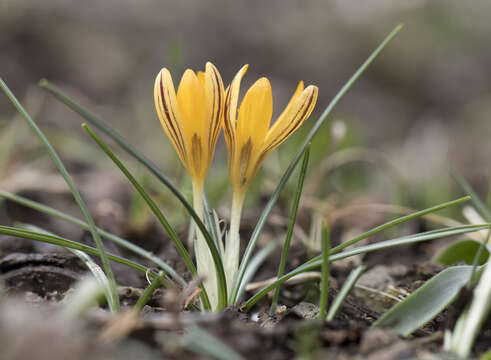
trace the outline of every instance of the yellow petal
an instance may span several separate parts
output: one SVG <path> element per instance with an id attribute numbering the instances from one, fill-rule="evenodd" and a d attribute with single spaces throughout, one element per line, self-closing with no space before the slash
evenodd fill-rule
<path id="1" fill-rule="evenodd" d="M 265 137 L 267 133 L 271 119 L 273 106 L 272 92 L 269 80 L 265 78 L 261 78 L 253 84 L 244 97 L 239 109 L 237 124 L 236 139 L 236 155 L 232 167 L 234 187 L 243 189 L 247 187 L 257 171 L 256 161 L 262 150 Z"/>
<path id="2" fill-rule="evenodd" d="M 154 96 L 155 104 L 158 116 L 164 130 L 171 141 L 180 159 L 185 167 L 187 168 L 186 140 L 179 110 L 176 97 L 174 86 L 171 75 L 167 69 L 163 68 L 156 77 L 154 89 Z"/>
<path id="3" fill-rule="evenodd" d="M 189 69 L 187 69 L 182 76 L 177 93 L 177 100 L 179 105 L 179 109 L 183 123 L 185 133 L 187 134 L 189 140 L 196 133 L 201 137 L 203 137 L 205 127 L 206 101 L 204 88 L 193 71 Z"/>
<path id="4" fill-rule="evenodd" d="M 214 65 L 209 62 L 206 65 L 206 72 L 204 75 L 204 83 L 206 98 L 206 119 L 207 126 L 206 130 L 208 134 L 206 141 L 208 149 L 209 158 L 209 162 L 211 162 L 216 144 L 222 127 L 224 96 L 224 86 L 220 74 Z M 198 76 L 201 82 L 200 74 L 198 74 Z"/>
<path id="5" fill-rule="evenodd" d="M 205 86 L 205 72 L 201 71 L 198 71 L 197 76 L 199 80 L 203 87 Z"/>
<path id="6" fill-rule="evenodd" d="M 204 178 L 207 170 L 207 157 L 205 154 L 206 118 L 206 103 L 205 90 L 195 73 L 188 68 L 184 73 L 181 79 L 177 94 L 177 100 L 181 114 L 182 124 L 186 137 L 188 146 L 187 150 L 188 170 L 192 178 Z"/>
<path id="7" fill-rule="evenodd" d="M 268 130 L 272 115 L 273 107 L 273 102 L 271 86 L 269 80 L 265 78 L 261 78 L 254 83 L 249 89 L 244 97 L 239 109 L 236 134 L 238 148 L 250 140 L 254 148 L 261 146 Z"/>
<path id="8" fill-rule="evenodd" d="M 283 111 L 279 116 L 278 119 L 281 119 L 285 114 L 293 105 L 298 97 L 303 91 L 304 89 L 304 85 L 303 81 L 300 81 L 298 84 L 296 89 L 289 102 Z"/>
<path id="9" fill-rule="evenodd" d="M 264 154 L 266 155 L 277 147 L 300 127 L 304 120 L 308 118 L 315 106 L 317 100 L 318 90 L 317 86 L 310 85 L 298 95 L 292 104 L 288 106 L 269 131 L 265 140 L 265 146 L 263 150 Z"/>
<path id="10" fill-rule="evenodd" d="M 247 64 L 241 68 L 235 76 L 231 83 L 228 87 L 225 94 L 224 115 L 224 133 L 228 151 L 229 157 L 229 165 L 234 157 L 235 149 L 235 140 L 237 109 L 240 86 L 241 80 L 247 70 L 248 66 Z"/>

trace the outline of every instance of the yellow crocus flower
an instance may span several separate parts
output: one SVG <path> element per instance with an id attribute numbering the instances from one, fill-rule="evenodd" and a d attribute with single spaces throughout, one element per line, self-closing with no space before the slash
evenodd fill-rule
<path id="1" fill-rule="evenodd" d="M 289 103 L 270 128 L 270 124 L 273 110 L 273 102 L 271 86 L 269 80 L 263 77 L 256 81 L 249 89 L 245 95 L 239 109 L 238 102 L 241 81 L 249 65 L 245 65 L 240 69 L 227 89 L 225 94 L 224 115 L 224 133 L 228 151 L 229 175 L 233 188 L 233 194 L 229 234 L 227 238 L 225 253 L 225 271 L 227 275 L 227 284 L 231 289 L 238 266 L 240 243 L 239 230 L 242 207 L 245 194 L 250 184 L 266 157 L 301 126 L 304 120 L 308 118 L 315 106 L 318 94 L 317 86 L 310 85 L 305 88 L 301 80 Z"/>
<path id="2" fill-rule="evenodd" d="M 183 74 L 176 94 L 170 72 L 165 67 L 160 71 L 155 80 L 154 95 L 158 116 L 165 132 L 171 141 L 181 161 L 190 175 L 193 182 L 203 183 L 211 163 L 219 134 L 221 130 L 224 92 L 224 88 L 220 74 L 214 65 L 208 62 L 204 73 L 200 72 L 196 74 L 188 68 Z"/>
<path id="3" fill-rule="evenodd" d="M 212 161 L 218 137 L 222 127 L 223 118 L 224 88 L 220 74 L 213 64 L 207 61 L 205 71 L 196 73 L 188 68 L 182 76 L 176 95 L 174 86 L 170 72 L 165 67 L 160 71 L 155 80 L 154 93 L 155 104 L 158 116 L 165 132 L 171 141 L 181 161 L 191 177 L 193 188 L 193 201 L 194 209 L 199 217 L 203 221 L 203 189 L 204 181 Z M 210 251 L 201 232 L 197 230 L 194 242 L 197 270 L 199 276 L 204 279 L 204 285 L 210 299 L 211 305 L 215 309 L 218 302 L 217 285 L 214 264 Z"/>
<path id="4" fill-rule="evenodd" d="M 300 81 L 295 92 L 287 106 L 270 128 L 273 106 L 273 102 L 271 86 L 269 80 L 263 77 L 256 81 L 249 89 L 244 97 L 237 114 L 238 100 L 241 80 L 247 69 L 248 65 L 244 65 L 236 75 L 225 93 L 224 130 L 229 156 L 229 174 L 235 192 L 244 194 L 262 163 L 268 155 L 300 127 L 304 120 L 308 118 L 315 106 L 319 89 L 313 84 L 304 89 L 304 83 Z"/>

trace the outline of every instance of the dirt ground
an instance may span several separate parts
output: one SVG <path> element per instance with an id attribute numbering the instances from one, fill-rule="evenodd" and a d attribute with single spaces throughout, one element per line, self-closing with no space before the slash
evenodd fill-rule
<path id="1" fill-rule="evenodd" d="M 389 330 L 370 328 L 375 319 L 397 301 L 397 297 L 411 292 L 443 268 L 428 261 L 442 244 L 448 243 L 449 239 L 436 243 L 424 243 L 367 255 L 363 258 L 332 264 L 330 300 L 351 270 L 361 260 L 368 268 L 334 320 L 330 322 L 318 322 L 315 318 L 318 312 L 318 276 L 300 283 L 282 286 L 279 311 L 273 316 L 269 315 L 270 297 L 263 299 L 247 314 L 234 307 L 217 314 L 183 311 L 175 301 L 179 294 L 160 288 L 138 318 L 130 310 L 147 284 L 145 277 L 122 266 L 113 265 L 120 286 L 120 293 L 123 310 L 120 315 L 112 315 L 106 308 L 95 308 L 79 318 L 65 318 L 59 315 L 60 303 L 86 269 L 78 258 L 60 248 L 26 240 L 2 236 L 0 240 L 0 271 L 5 294 L 0 305 L 0 359 L 88 359 L 201 359 L 207 356 L 194 353 L 192 344 L 185 335 L 189 326 L 196 325 L 208 331 L 247 359 L 392 359 L 429 358 L 429 354 L 442 354 L 443 329 L 452 328 L 468 294 L 462 294 L 461 299 L 431 322 L 408 338 L 401 337 Z M 124 225 L 125 209 L 129 188 L 123 184 L 104 201 L 90 196 L 89 207 L 93 210 L 98 225 L 126 238 L 152 251 L 185 275 L 185 267 L 162 230 L 153 221 L 137 231 Z M 5 202 L 1 208 L 1 224 L 12 224 L 17 221 L 40 225 L 51 231 L 64 234 L 72 239 L 93 244 L 89 234 L 11 202 Z M 48 194 L 44 191 L 24 189 L 18 193 L 76 214 L 68 193 L 63 191 Z M 286 268 L 291 269 L 312 256 L 295 237 Z M 360 226 L 360 222 L 344 220 L 333 224 L 333 243 L 338 243 L 352 229 Z M 276 275 L 278 249 L 257 273 L 254 283 Z M 488 321 L 476 344 L 475 350 L 478 354 L 487 350 L 491 341 L 491 327 Z M 269 239 L 284 234 L 285 227 L 271 220 L 262 237 L 262 245 Z M 110 251 L 151 266 L 144 261 L 108 242 L 106 246 Z M 242 234 L 245 238 L 252 229 L 255 212 L 246 213 Z M 424 220 L 405 226 L 404 231 L 420 231 L 426 227 Z M 82 174 L 75 177 L 82 185 L 96 174 Z M 383 217 L 372 216 L 363 227 L 383 222 Z M 306 228 L 310 219 L 301 213 L 298 226 Z M 103 181 L 116 181 L 106 174 L 97 174 Z M 275 210 L 272 219 L 283 216 L 280 210 Z M 108 210 L 107 201 L 114 206 Z"/>

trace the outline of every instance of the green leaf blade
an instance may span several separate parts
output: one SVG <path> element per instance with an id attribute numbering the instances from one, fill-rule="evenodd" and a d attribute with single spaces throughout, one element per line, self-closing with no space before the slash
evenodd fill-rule
<path id="1" fill-rule="evenodd" d="M 19 228 L 0 225 L 0 235 L 8 235 L 36 241 L 44 242 L 66 248 L 79 250 L 92 255 L 99 255 L 99 249 L 64 238 L 43 233 L 30 231 Z M 109 260 L 122 264 L 141 272 L 144 274 L 148 274 L 153 277 L 157 276 L 156 273 L 137 263 L 125 258 L 107 252 L 107 256 Z"/>
<path id="2" fill-rule="evenodd" d="M 376 321 L 373 326 L 378 327 L 389 327 L 401 335 L 407 336 L 430 321 L 442 311 L 455 299 L 459 292 L 467 283 L 472 273 L 472 266 L 455 266 L 444 270 L 429 280 L 404 300 L 393 307 Z"/>
<path id="3" fill-rule="evenodd" d="M 491 228 L 491 224 L 483 225 L 469 225 L 450 228 L 446 228 L 394 239 L 383 241 L 377 243 L 359 247 L 354 249 L 344 251 L 336 254 L 330 255 L 330 261 L 337 261 L 355 255 L 363 253 L 371 252 L 407 244 L 462 234 Z M 317 256 L 304 263 L 283 276 L 259 291 L 248 300 L 244 306 L 245 311 L 251 309 L 254 304 L 276 287 L 293 277 L 304 272 L 314 270 L 318 268 L 322 265 L 322 257 Z"/>
<path id="4" fill-rule="evenodd" d="M 1 77 L 0 79 L 0 86 L 20 114 L 46 149 L 49 155 L 68 186 L 75 200 L 86 220 L 89 226 L 89 230 L 99 251 L 99 255 L 105 272 L 108 279 L 112 295 L 111 298 L 113 301 L 112 308 L 119 311 L 119 299 L 115 277 L 106 255 L 102 241 L 96 229 L 94 221 L 88 209 L 72 179 L 61 160 L 59 156 L 47 138 L 8 87 Z"/>
<path id="5" fill-rule="evenodd" d="M 194 210 L 192 206 L 178 189 L 158 167 L 148 158 L 139 151 L 108 125 L 101 119 L 93 113 L 83 107 L 57 87 L 44 78 L 39 83 L 40 87 L 46 90 L 61 102 L 77 113 L 88 122 L 100 130 L 112 139 L 125 151 L 144 166 L 163 184 L 167 187 L 183 206 L 193 219 L 200 230 L 206 238 L 211 238 L 203 222 Z"/>
<path id="6" fill-rule="evenodd" d="M 334 108 L 370 65 L 388 44 L 398 33 L 402 29 L 403 25 L 399 23 L 391 32 L 370 55 L 351 77 L 347 81 L 328 105 L 323 112 L 312 128 L 292 161 L 282 177 L 273 194 L 265 207 L 249 241 L 239 267 L 237 274 L 237 280 L 232 291 L 231 297 L 236 303 L 238 300 L 237 295 L 245 270 L 254 250 L 260 234 L 272 210 L 287 182 L 301 159 L 309 144 L 317 133 L 319 129 L 328 117 Z"/>
<path id="7" fill-rule="evenodd" d="M 284 273 L 288 253 L 294 228 L 296 223 L 296 219 L 299 205 L 304 183 L 305 178 L 309 161 L 310 151 L 310 145 L 309 145 L 304 155 L 303 161 L 298 180 L 297 187 L 290 214 L 290 219 L 284 244 L 282 250 L 280 261 L 278 268 L 277 274 L 277 278 L 281 277 Z M 273 296 L 270 312 L 273 315 L 276 311 L 279 295 L 280 287 L 277 287 Z"/>
<path id="8" fill-rule="evenodd" d="M 101 236 L 130 251 L 154 263 L 175 279 L 180 285 L 185 286 L 187 283 L 175 270 L 161 259 L 150 252 L 134 244 L 127 240 L 101 229 L 97 227 L 95 228 Z M 89 225 L 81 220 L 68 214 L 48 206 L 24 197 L 1 190 L 0 191 L 0 197 L 30 208 L 45 214 L 59 218 L 67 222 L 86 230 L 89 230 Z"/>
<path id="9" fill-rule="evenodd" d="M 437 254 L 432 260 L 432 261 L 449 266 L 460 262 L 464 262 L 472 266 L 477 253 L 478 254 L 482 245 L 480 242 L 470 239 L 465 239 L 463 240 L 455 241 Z M 485 249 L 481 253 L 476 264 L 481 265 L 486 263 L 489 257 L 489 247 L 485 246 Z"/>

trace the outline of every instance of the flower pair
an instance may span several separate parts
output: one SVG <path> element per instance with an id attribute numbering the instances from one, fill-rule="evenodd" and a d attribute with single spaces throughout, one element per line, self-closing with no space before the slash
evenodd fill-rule
<path id="1" fill-rule="evenodd" d="M 247 69 L 248 65 L 243 66 L 236 75 L 225 92 L 221 77 L 215 66 L 208 61 L 205 72 L 196 73 L 189 69 L 184 72 L 176 94 L 170 72 L 164 67 L 157 76 L 154 91 L 156 109 L 163 128 L 170 139 L 180 159 L 190 175 L 193 182 L 203 182 L 210 166 L 219 134 L 223 125 L 229 158 L 229 174 L 235 192 L 245 192 L 265 158 L 289 136 L 299 128 L 302 123 L 310 114 L 315 106 L 318 90 L 316 86 L 310 85 L 306 89 L 301 81 L 287 106 L 270 128 L 273 107 L 273 101 L 270 81 L 266 78 L 260 78 L 250 87 L 239 108 L 238 101 L 241 80 Z"/>
<path id="2" fill-rule="evenodd" d="M 241 212 L 245 194 L 250 184 L 266 157 L 301 126 L 304 120 L 309 117 L 317 101 L 318 87 L 311 85 L 305 88 L 301 80 L 288 104 L 272 126 L 270 126 L 273 109 L 273 102 L 271 86 L 267 78 L 260 78 L 248 89 L 239 108 L 238 103 L 241 80 L 247 70 L 247 65 L 242 67 L 225 91 L 219 71 L 208 61 L 205 71 L 196 73 L 189 69 L 184 72 L 176 94 L 172 78 L 168 70 L 164 67 L 158 74 L 155 82 L 154 95 L 157 113 L 164 130 L 171 141 L 181 161 L 190 175 L 193 186 L 193 199 L 195 211 L 202 219 L 203 209 L 203 184 L 213 158 L 215 148 L 220 132 L 223 126 L 228 153 L 229 175 L 233 188 L 233 193 L 230 228 L 222 256 L 227 277 L 227 283 L 230 290 L 238 265 L 240 244 L 239 231 Z M 215 300 L 216 277 L 209 275 L 214 273 L 213 260 L 202 235 L 199 231 L 194 242 L 198 274 L 205 277 L 205 286 L 213 306 Z"/>

